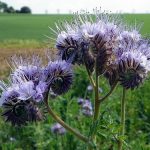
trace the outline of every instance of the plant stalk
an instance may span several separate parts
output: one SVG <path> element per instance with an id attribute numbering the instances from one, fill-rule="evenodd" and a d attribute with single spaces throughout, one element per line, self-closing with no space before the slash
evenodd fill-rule
<path id="1" fill-rule="evenodd" d="M 97 121 L 99 114 L 99 109 L 100 105 L 99 98 L 99 79 L 97 74 L 96 72 L 95 86 L 95 96 L 94 109 L 94 116 L 93 121 Z"/>
<path id="2" fill-rule="evenodd" d="M 123 93 L 121 103 L 121 129 L 120 134 L 123 138 L 125 131 L 125 111 L 126 105 L 125 100 L 126 90 L 127 89 L 123 88 Z M 121 140 L 119 140 L 118 146 L 118 150 L 122 150 L 123 148 L 123 141 Z"/>
<path id="3" fill-rule="evenodd" d="M 95 83 L 88 68 L 85 63 L 85 67 L 90 81 L 94 90 L 95 87 Z"/>
<path id="4" fill-rule="evenodd" d="M 104 101 L 106 98 L 110 96 L 115 89 L 117 85 L 117 80 L 113 85 L 110 90 L 103 98 L 99 99 L 100 103 Z"/>
<path id="5" fill-rule="evenodd" d="M 65 129 L 69 131 L 73 134 L 78 138 L 84 142 L 87 143 L 89 142 L 89 139 L 78 132 L 72 128 L 67 124 L 59 117 L 57 116 L 49 106 L 47 102 L 46 105 L 48 112 L 53 118 L 55 121 L 62 125 Z"/>

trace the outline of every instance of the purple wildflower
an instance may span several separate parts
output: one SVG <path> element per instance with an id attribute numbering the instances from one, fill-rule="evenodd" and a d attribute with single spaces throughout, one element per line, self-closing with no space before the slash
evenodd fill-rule
<path id="1" fill-rule="evenodd" d="M 42 120 L 43 117 L 41 112 L 39 108 L 33 103 L 30 101 L 23 101 L 16 99 L 14 99 L 3 103 L 2 108 L 3 106 L 4 112 L 3 110 L 2 116 L 4 116 L 7 122 L 8 121 L 12 123 L 12 125 L 16 125 L 20 126 L 27 123 L 27 122 L 32 121 Z"/>
<path id="2" fill-rule="evenodd" d="M 84 101 L 84 99 L 82 98 L 78 98 L 77 103 L 79 104 L 77 105 L 82 105 Z"/>
<path id="3" fill-rule="evenodd" d="M 14 80 L 18 80 L 16 78 L 21 75 L 21 74 L 25 76 L 27 80 L 31 80 L 35 83 L 38 84 L 38 83 L 40 79 L 42 74 L 42 70 L 41 65 L 42 63 L 40 57 L 38 56 L 33 55 L 32 57 L 24 57 L 24 58 L 20 56 L 21 57 L 13 56 L 11 62 L 10 66 L 11 65 L 13 70 L 12 75 L 11 75 Z"/>
<path id="4" fill-rule="evenodd" d="M 47 91 L 48 89 L 47 88 L 48 86 L 46 82 L 44 82 L 40 81 L 38 85 L 36 87 L 36 94 L 35 94 L 33 99 L 37 102 L 39 102 L 44 99 L 44 95 Z"/>
<path id="5" fill-rule="evenodd" d="M 68 91 L 72 83 L 73 79 L 73 75 L 71 67 L 71 65 L 65 61 L 55 61 L 53 62 L 49 62 L 48 66 L 46 67 L 44 71 L 45 77 L 45 81 L 50 84 L 50 87 L 53 92 L 58 95 L 62 94 Z"/>
<path id="6" fill-rule="evenodd" d="M 8 101 L 13 100 L 17 98 L 19 96 L 18 89 L 19 88 L 18 85 L 14 84 L 11 84 L 10 82 L 10 86 L 6 85 L 4 82 L 0 81 L 0 88 L 2 91 L 1 97 L 0 100 L 0 105 L 1 107 L 3 103 Z"/>
<path id="7" fill-rule="evenodd" d="M 93 89 L 92 85 L 88 85 L 87 88 L 88 92 L 92 92 L 93 90 Z"/>
<path id="8" fill-rule="evenodd" d="M 20 83 L 18 91 L 19 95 L 18 99 L 23 100 L 27 100 L 32 99 L 32 98 L 36 93 L 35 86 L 33 82 L 31 81 L 28 81 Z"/>
<path id="9" fill-rule="evenodd" d="M 93 110 L 92 105 L 90 101 L 90 100 L 85 99 L 81 98 L 78 98 L 78 101 L 77 101 L 80 106 L 81 104 L 81 111 L 83 115 L 88 116 L 92 116 L 93 114 Z"/>
<path id="10" fill-rule="evenodd" d="M 133 89 L 136 87 L 138 87 L 140 83 L 142 83 L 145 78 L 150 70 L 150 63 L 149 59 L 150 53 L 150 46 L 147 41 L 140 38 L 141 36 L 137 33 L 139 32 L 132 31 L 134 32 L 125 32 L 125 34 L 123 34 L 123 39 L 125 40 L 120 41 L 120 43 L 119 47 L 114 50 L 116 64 L 117 66 L 118 77 L 121 85 L 128 89 L 130 88 Z"/>
<path id="11" fill-rule="evenodd" d="M 91 102 L 88 100 L 84 100 L 83 104 L 82 105 L 82 111 L 83 115 L 88 116 L 92 116 L 93 114 L 93 110 Z"/>
<path id="12" fill-rule="evenodd" d="M 59 123 L 56 123 L 52 125 L 51 129 L 52 133 L 59 134 L 60 135 L 64 135 L 66 132 L 65 128 L 60 125 Z"/>
<path id="13" fill-rule="evenodd" d="M 42 118 L 42 114 L 40 110 L 35 103 L 34 101 L 33 103 L 34 97 L 34 96 L 36 93 L 35 87 L 33 82 L 31 81 L 25 81 L 27 80 L 22 78 L 22 81 L 20 77 L 17 79 L 19 79 L 16 83 L 10 82 L 10 86 L 7 86 L 5 83 L 1 82 L 1 86 L 0 87 L 2 91 L 0 102 L 3 109 L 2 117 L 3 116 L 4 116 L 6 120 L 12 123 L 12 125 L 19 125 L 25 124 L 29 121 L 34 121 L 43 119 Z"/>

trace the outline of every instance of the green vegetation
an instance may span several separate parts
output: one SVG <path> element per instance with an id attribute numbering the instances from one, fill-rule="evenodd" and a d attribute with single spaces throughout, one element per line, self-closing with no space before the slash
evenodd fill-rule
<path id="1" fill-rule="evenodd" d="M 54 27 L 55 22 L 56 22 L 59 20 L 69 19 L 71 17 L 68 15 L 29 15 L 23 14 L 25 15 L 15 14 L 0 14 L 0 41 L 16 39 L 28 40 L 32 39 L 42 42 L 40 41 L 45 41 L 46 37 L 45 38 L 46 34 L 48 36 L 50 35 L 50 31 L 48 27 Z"/>
<path id="2" fill-rule="evenodd" d="M 12 127 L 9 123 L 5 123 L 3 118 L 0 116 L 0 150 L 85 150 L 85 145 L 81 142 L 75 137 L 68 133 L 63 136 L 55 135 L 50 131 L 51 124 L 55 122 L 51 117 L 47 117 L 44 121 L 37 123 L 32 123 L 27 126 L 21 127 Z M 44 35 L 50 36 L 50 32 L 48 26 L 54 27 L 54 23 L 60 20 L 69 19 L 72 17 L 68 15 L 14 15 L 0 14 L 0 58 L 8 56 L 8 53 L 13 54 L 17 52 L 9 49 L 12 48 L 23 49 L 26 48 L 33 48 L 33 53 L 35 48 L 41 48 L 45 47 L 45 39 L 47 39 Z M 125 150 L 150 150 L 150 107 L 149 103 L 150 93 L 150 80 L 148 79 L 140 88 L 133 91 L 128 91 L 127 96 L 127 103 L 126 132 L 129 138 L 125 140 L 130 144 L 127 145 L 125 142 Z M 73 127 L 79 129 L 86 135 L 88 135 L 86 127 L 90 124 L 92 118 L 83 116 L 80 111 L 80 108 L 77 103 L 77 98 L 85 95 L 86 88 L 89 84 L 86 73 L 83 68 L 76 68 L 74 84 L 72 88 L 69 93 L 65 94 L 63 97 L 59 97 L 55 100 L 50 100 L 50 104 L 58 114 L 60 114 L 61 118 Z M 119 125 L 120 102 L 121 94 L 121 89 L 122 88 L 118 87 L 115 92 L 109 98 L 101 107 L 100 125 L 99 125 L 97 134 L 99 135 L 100 146 L 103 147 L 102 150 L 106 150 L 111 149 L 112 140 L 115 144 L 114 134 L 120 130 L 115 126 Z M 144 26 L 141 31 L 144 35 L 148 36 L 150 32 L 149 26 L 150 24 L 150 15 L 139 14 L 135 15 L 125 15 L 128 19 L 129 22 L 133 23 L 135 19 L 139 22 L 144 22 Z M 106 80 L 100 81 L 100 86 L 104 87 L 103 91 L 100 95 L 105 95 L 108 91 L 108 87 L 106 87 Z M 92 100 L 94 95 L 88 93 L 86 97 Z M 39 51 L 40 55 L 44 51 Z M 107 139 L 106 143 L 103 142 Z M 0 112 L 1 115 L 1 109 Z"/>
<path id="3" fill-rule="evenodd" d="M 32 123 L 27 126 L 21 127 L 12 127 L 9 123 L 5 123 L 1 116 L 0 119 L 0 144 L 0 149 L 5 150 L 13 149 L 18 150 L 24 150 L 28 149 L 33 150 L 35 149 L 40 150 L 85 150 L 85 144 L 80 141 L 69 133 L 61 136 L 59 135 L 55 135 L 50 131 L 51 126 L 54 122 L 52 118 L 46 114 L 47 118 L 43 121 L 38 123 Z M 129 138 L 125 140 L 130 144 L 125 144 L 125 150 L 129 149 L 134 150 L 150 150 L 150 108 L 149 103 L 150 91 L 150 81 L 148 80 L 144 85 L 134 91 L 128 91 L 126 100 L 127 100 L 126 132 Z M 82 68 L 77 68 L 75 72 L 76 77 L 72 88 L 69 93 L 66 94 L 62 97 L 58 97 L 56 100 L 50 99 L 50 104 L 53 109 L 60 115 L 62 119 L 73 127 L 78 129 L 87 136 L 88 134 L 88 129 L 86 128 L 90 123 L 92 119 L 91 117 L 86 117 L 81 114 L 80 109 L 77 103 L 77 98 L 81 96 L 82 97 L 84 96 L 86 88 L 89 84 L 85 70 Z M 100 124 L 98 127 L 98 141 L 100 141 L 99 146 L 103 147 L 102 150 L 107 150 L 111 147 L 111 143 L 117 144 L 116 143 L 114 136 L 119 129 L 115 126 L 119 125 L 120 102 L 121 94 L 121 89 L 119 86 L 115 91 L 109 98 L 106 102 L 101 105 L 101 109 Z M 105 80 L 101 80 L 100 85 L 104 88 L 101 96 L 107 94 L 108 88 Z M 89 92 L 86 97 L 92 100 L 94 95 L 92 95 Z M 114 146 L 114 150 L 118 149 Z"/>
<path id="4" fill-rule="evenodd" d="M 71 15 L 34 15 L 10 14 L 0 14 L 0 42 L 7 40 L 12 40 L 16 39 L 21 40 L 28 40 L 33 39 L 41 42 L 46 40 L 44 39 L 46 39 L 45 35 L 49 36 L 50 34 L 50 30 L 48 29 L 49 25 L 50 27 L 54 27 L 55 23 L 56 22 L 65 20 L 69 20 L 71 17 Z M 149 20 L 150 16 L 149 14 L 133 14 L 135 15 L 129 14 L 125 14 L 127 15 L 121 15 L 129 20 L 129 22 L 134 23 L 136 19 L 137 23 L 144 23 L 144 25 L 141 32 L 144 34 L 149 34 L 150 32 L 149 28 L 150 18 Z"/>

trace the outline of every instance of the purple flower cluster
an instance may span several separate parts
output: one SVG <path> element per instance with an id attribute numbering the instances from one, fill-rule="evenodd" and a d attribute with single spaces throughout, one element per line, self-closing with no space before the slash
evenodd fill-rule
<path id="1" fill-rule="evenodd" d="M 90 100 L 81 98 L 78 98 L 77 102 L 79 103 L 77 104 L 81 106 L 81 110 L 82 114 L 89 117 L 93 115 L 93 110 L 92 105 Z"/>
<path id="2" fill-rule="evenodd" d="M 14 125 L 19 125 L 24 124 L 28 121 L 33 121 L 40 120 L 44 117 L 42 117 L 42 113 L 38 106 L 38 103 L 42 102 L 47 94 L 48 93 L 52 93 L 52 91 L 55 95 L 59 95 L 64 93 L 68 91 L 72 83 L 73 74 L 72 72 L 71 65 L 64 61 L 59 61 L 49 62 L 47 66 L 42 68 L 42 64 L 40 60 L 41 60 L 39 56 L 34 56 L 26 58 L 14 56 L 12 59 L 11 64 L 12 68 L 12 72 L 9 78 L 9 84 L 7 84 L 1 81 L 0 84 L 0 88 L 2 92 L 0 100 L 0 104 L 4 109 L 3 116 Z"/>
<path id="3" fill-rule="evenodd" d="M 56 124 L 53 124 L 51 128 L 51 132 L 59 135 L 64 135 L 66 132 L 65 128 L 60 125 L 59 123 L 54 123 Z"/>
<path id="4" fill-rule="evenodd" d="M 149 57 L 150 55 L 150 46 L 149 41 L 143 39 L 141 35 L 136 27 L 132 28 L 124 24 L 118 16 L 100 12 L 99 10 L 95 10 L 95 15 L 91 15 L 87 13 L 83 14 L 76 14 L 75 19 L 72 23 L 66 23 L 62 26 L 57 25 L 57 31 L 55 31 L 56 35 L 57 33 L 56 46 L 59 52 L 58 53 L 61 59 L 71 62 L 73 64 L 78 63 L 76 64 L 81 64 L 85 65 L 88 70 L 91 74 L 96 71 L 97 75 L 104 75 L 108 80 L 111 86 L 118 81 L 121 85 L 127 89 L 133 89 L 139 85 L 147 75 L 149 71 L 150 67 L 149 63 L 150 61 Z"/>
<path id="5" fill-rule="evenodd" d="M 57 27 L 58 31 L 56 32 L 58 35 L 57 34 L 56 46 L 59 51 L 59 53 L 58 53 L 63 60 L 71 61 L 72 63 L 83 64 L 87 66 L 92 73 L 94 69 L 94 65 L 96 62 L 99 66 L 98 70 L 101 75 L 104 71 L 104 66 L 107 64 L 108 58 L 112 52 L 112 49 L 116 47 L 117 45 L 117 39 L 120 33 L 120 29 L 121 27 L 120 22 L 121 21 L 111 15 L 106 14 L 108 15 L 101 13 L 101 15 L 97 9 L 95 12 L 95 16 L 93 16 L 93 17 L 88 14 L 77 15 L 76 18 L 72 24 L 66 23 L 64 25 L 64 29 L 62 32 L 62 27 Z"/>
<path id="6" fill-rule="evenodd" d="M 122 32 L 118 38 L 119 42 L 119 45 L 113 50 L 114 52 L 113 54 L 115 59 L 111 64 L 113 67 L 113 72 L 110 71 L 110 74 L 108 73 L 111 77 L 112 76 L 116 73 L 115 78 L 111 78 L 115 81 L 115 80 L 119 80 L 121 85 L 127 89 L 134 89 L 134 88 L 139 86 L 140 82 L 141 84 L 145 78 L 150 70 L 150 58 L 149 60 L 150 52 L 150 45 L 148 41 L 143 39 L 142 38 L 140 34 L 137 30 L 133 29 L 132 31 L 126 31 Z M 112 81 L 111 81 L 112 83 L 114 82 Z"/>

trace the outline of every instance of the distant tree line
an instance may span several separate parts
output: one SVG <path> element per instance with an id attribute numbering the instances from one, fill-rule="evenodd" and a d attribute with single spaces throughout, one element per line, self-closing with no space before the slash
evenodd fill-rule
<path id="1" fill-rule="evenodd" d="M 7 13 L 31 13 L 31 9 L 27 6 L 20 7 L 22 8 L 20 10 L 16 10 L 11 6 L 9 6 L 5 3 L 1 1 L 0 2 L 0 12 Z"/>

